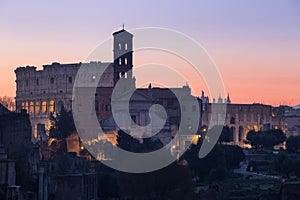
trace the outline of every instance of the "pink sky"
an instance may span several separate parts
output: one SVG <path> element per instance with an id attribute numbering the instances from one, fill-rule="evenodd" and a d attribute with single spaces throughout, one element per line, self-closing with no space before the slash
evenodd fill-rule
<path id="1" fill-rule="evenodd" d="M 170 28 L 186 34 L 202 44 L 218 67 L 224 81 L 226 91 L 230 93 L 231 98 L 234 103 L 262 103 L 276 105 L 284 104 L 291 105 L 300 104 L 300 4 L 296 1 L 291 0 L 283 1 L 249 1 L 244 4 L 231 0 L 225 3 L 221 1 L 195 1 L 188 4 L 179 3 L 166 13 L 171 1 L 162 2 L 158 5 L 147 3 L 136 8 L 138 1 L 119 6 L 123 1 L 111 3 L 101 3 L 94 1 L 88 5 L 81 3 L 71 3 L 71 1 L 62 1 L 59 5 L 46 1 L 42 3 L 1 1 L 0 6 L 0 24 L 1 28 L 0 37 L 0 96 L 15 96 L 15 80 L 14 69 L 19 66 L 34 65 L 40 68 L 43 64 L 47 64 L 57 61 L 63 63 L 68 63 L 84 61 L 91 51 L 104 40 L 110 37 L 112 32 L 120 28 L 124 21 L 128 29 L 151 26 Z M 123 10 L 129 10 L 124 16 Z M 205 86 L 200 86 L 198 92 Z"/>

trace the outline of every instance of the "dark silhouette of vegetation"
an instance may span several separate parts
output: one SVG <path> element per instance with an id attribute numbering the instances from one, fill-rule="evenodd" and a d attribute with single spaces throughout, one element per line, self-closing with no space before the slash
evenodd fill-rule
<path id="1" fill-rule="evenodd" d="M 183 157 L 188 163 L 189 168 L 193 171 L 194 174 L 198 176 L 200 180 L 207 180 L 205 179 L 214 180 L 223 180 L 227 175 L 229 170 L 240 167 L 240 162 L 244 160 L 245 156 L 241 148 L 237 146 L 225 145 L 220 144 L 216 145 L 210 153 L 205 157 L 201 159 L 198 156 L 199 150 L 201 146 L 201 142 L 197 145 L 192 145 L 190 149 L 186 151 Z"/>
<path id="2" fill-rule="evenodd" d="M 120 189 L 120 197 L 126 197 L 129 199 L 167 199 L 193 199 L 194 192 L 194 188 L 191 175 L 189 171 L 186 166 L 179 164 L 176 162 L 160 170 L 148 173 L 136 174 L 132 174 L 120 172 L 117 173 L 117 179 L 118 185 Z"/>
<path id="3" fill-rule="evenodd" d="M 11 111 L 15 111 L 16 106 L 15 103 L 15 99 L 13 97 L 3 96 L 4 97 L 0 97 L 0 103 L 4 106 L 9 110 Z"/>
<path id="4" fill-rule="evenodd" d="M 122 130 L 120 130 L 118 131 L 117 140 L 117 146 L 127 151 L 139 153 L 145 153 L 157 150 L 163 147 L 163 145 L 160 140 L 157 139 L 155 140 L 151 138 L 143 138 L 143 140 L 141 141 L 133 137 Z"/>
<path id="5" fill-rule="evenodd" d="M 138 174 L 133 174 L 121 172 L 116 172 L 110 176 L 112 179 L 106 182 L 115 183 L 116 180 L 119 190 L 119 195 L 116 195 L 121 198 L 138 199 L 191 199 L 194 194 L 194 189 L 191 175 L 187 167 L 179 163 L 175 162 L 170 165 L 164 168 L 154 172 Z M 163 144 L 158 140 L 153 140 L 153 138 L 145 138 L 141 141 L 120 130 L 117 136 L 117 143 L 118 147 L 128 151 L 142 153 L 154 151 L 163 147 Z"/>
<path id="6" fill-rule="evenodd" d="M 286 141 L 286 147 L 288 152 L 291 153 L 299 153 L 300 151 L 300 136 L 290 136 Z"/>
<path id="7" fill-rule="evenodd" d="M 74 123 L 73 116 L 71 111 L 67 111 L 62 105 L 61 111 L 58 113 L 54 115 L 51 115 L 50 120 L 51 120 L 51 124 L 49 136 L 50 138 L 54 138 L 60 141 L 59 150 L 59 152 L 67 152 L 67 149 L 66 138 L 72 134 L 77 134 L 76 128 Z"/>
<path id="8" fill-rule="evenodd" d="M 300 178 L 300 156 L 295 154 L 288 154 L 285 152 L 281 152 L 275 162 L 275 167 L 278 172 L 284 175 L 288 178 L 292 175 L 294 175 Z"/>
<path id="9" fill-rule="evenodd" d="M 282 144 L 286 139 L 286 137 L 284 133 L 281 129 L 270 129 L 272 130 L 264 131 L 257 131 L 251 130 L 247 135 L 247 139 L 246 143 L 250 144 L 253 148 L 258 149 L 270 149 L 272 150 L 276 144 L 277 145 Z"/>
<path id="10" fill-rule="evenodd" d="M 220 144 L 226 142 L 228 143 L 229 142 L 233 141 L 233 133 L 232 129 L 230 129 L 227 125 L 223 127 L 221 134 L 219 138 L 219 142 Z"/>

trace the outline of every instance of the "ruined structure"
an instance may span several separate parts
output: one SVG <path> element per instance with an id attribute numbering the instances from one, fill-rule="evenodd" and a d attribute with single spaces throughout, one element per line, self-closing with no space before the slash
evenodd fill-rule
<path id="1" fill-rule="evenodd" d="M 285 119 L 284 116 L 279 113 L 275 113 L 276 109 L 270 105 L 256 104 L 227 104 L 226 109 L 225 126 L 227 125 L 232 130 L 233 134 L 233 143 L 241 146 L 242 147 L 248 146 L 243 143 L 247 136 L 247 133 L 251 130 L 259 131 L 260 130 L 278 129 L 281 128 L 285 133 L 286 129 Z M 217 106 L 215 107 L 221 106 L 222 103 L 208 103 L 203 105 L 202 124 L 202 131 L 207 131 L 211 120 L 219 120 L 217 119 L 211 119 L 211 112 L 212 106 Z"/>

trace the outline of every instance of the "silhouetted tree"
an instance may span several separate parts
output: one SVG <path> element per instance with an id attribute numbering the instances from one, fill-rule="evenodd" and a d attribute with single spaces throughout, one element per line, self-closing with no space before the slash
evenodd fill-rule
<path id="1" fill-rule="evenodd" d="M 229 142 L 233 141 L 233 134 L 232 129 L 230 129 L 227 125 L 223 127 L 221 134 L 219 138 L 219 142 L 220 144 L 224 142 Z"/>
<path id="2" fill-rule="evenodd" d="M 286 145 L 287 151 L 290 153 L 299 153 L 300 151 L 300 136 L 289 136 L 291 137 L 287 138 Z"/>
<path id="3" fill-rule="evenodd" d="M 281 129 L 270 129 L 272 130 L 264 131 L 257 131 L 251 130 L 247 135 L 247 143 L 251 144 L 252 147 L 256 149 L 260 148 L 273 149 L 275 145 L 277 145 L 281 144 L 286 140 L 286 136 L 285 135 Z"/>
<path id="4" fill-rule="evenodd" d="M 160 200 L 167 199 L 193 199 L 194 187 L 192 182 L 192 178 L 190 173 L 186 166 L 174 162 L 170 165 L 164 168 L 154 172 L 138 174 L 134 174 L 119 172 L 117 176 L 118 182 L 120 189 L 120 197 L 128 199 L 146 199 L 144 200 L 156 199 Z"/>
<path id="5" fill-rule="evenodd" d="M 227 169 L 232 169 L 239 168 L 241 162 L 245 159 L 245 155 L 241 147 L 234 145 L 222 145 L 221 147 L 223 152 L 224 152 L 225 159 L 226 161 L 226 165 Z"/>
<path id="6" fill-rule="evenodd" d="M 73 116 L 71 111 L 67 111 L 62 105 L 61 111 L 55 115 L 51 115 L 50 117 L 51 123 L 50 132 L 49 134 L 50 138 L 55 138 L 60 141 L 60 148 L 59 150 L 63 152 L 67 152 L 66 138 L 72 134 L 77 134 L 77 131 L 74 123 Z"/>
<path id="7" fill-rule="evenodd" d="M 209 154 L 205 157 L 201 159 L 198 156 L 201 145 L 201 143 L 198 145 L 192 145 L 190 149 L 186 151 L 182 158 L 186 160 L 190 169 L 202 180 L 206 179 L 215 180 L 213 179 L 219 180 L 225 178 L 227 174 L 220 175 L 231 169 L 239 167 L 240 162 L 244 160 L 244 154 L 241 148 L 237 146 L 217 144 Z M 217 176 L 218 173 L 220 176 Z"/>
<path id="8" fill-rule="evenodd" d="M 140 141 L 135 138 L 134 138 L 129 134 L 128 134 L 124 131 L 123 130 L 119 130 L 117 136 L 117 146 L 124 150 L 133 152 L 137 152 L 139 151 Z"/>
<path id="9" fill-rule="evenodd" d="M 193 195 L 193 189 L 194 189 L 191 176 L 186 166 L 184 166 L 176 162 L 164 168 L 154 172 L 138 174 L 134 174 L 119 172 L 113 177 L 117 177 L 118 182 L 118 186 L 120 190 L 119 196 L 122 198 L 137 199 L 191 199 Z M 151 152 L 159 149 L 163 147 L 163 144 L 159 140 L 151 138 L 144 138 L 141 140 L 136 139 L 122 130 L 119 130 L 117 137 L 117 146 L 124 150 L 132 152 L 141 153 Z M 126 159 L 125 157 L 120 159 Z"/>
<path id="10" fill-rule="evenodd" d="M 292 154 L 288 154 L 285 152 L 281 152 L 275 162 L 275 167 L 278 172 L 282 174 L 287 176 L 289 179 L 290 175 L 295 175 L 300 178 L 300 159 L 299 155 Z"/>
<path id="11" fill-rule="evenodd" d="M 11 111 L 15 111 L 16 106 L 15 105 L 15 101 L 13 97 L 3 96 L 4 97 L 0 97 L 0 103 L 4 106 Z"/>
<path id="12" fill-rule="evenodd" d="M 149 138 L 144 138 L 141 140 L 139 140 L 131 136 L 130 133 L 128 134 L 122 130 L 120 130 L 118 131 L 117 140 L 117 146 L 123 149 L 124 150 L 133 152 L 142 153 L 151 152 L 159 149 L 163 147 L 163 145 L 161 141 L 157 139 Z"/>

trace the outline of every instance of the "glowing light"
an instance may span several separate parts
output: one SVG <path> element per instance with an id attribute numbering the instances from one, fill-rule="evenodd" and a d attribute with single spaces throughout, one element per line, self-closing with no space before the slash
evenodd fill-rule
<path id="1" fill-rule="evenodd" d="M 258 133 L 259 129 L 258 125 L 254 125 L 253 128 L 256 133 L 257 131 Z"/>
<path id="2" fill-rule="evenodd" d="M 201 135 L 195 135 L 192 140 L 192 142 L 195 146 L 197 144 L 200 137 L 199 136 Z"/>

